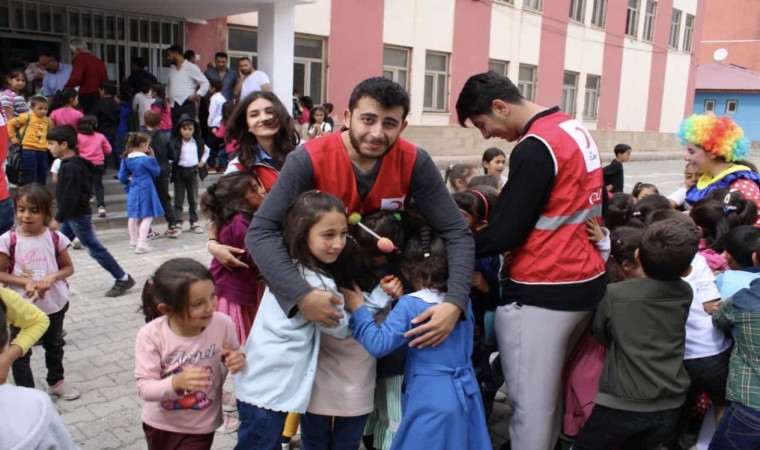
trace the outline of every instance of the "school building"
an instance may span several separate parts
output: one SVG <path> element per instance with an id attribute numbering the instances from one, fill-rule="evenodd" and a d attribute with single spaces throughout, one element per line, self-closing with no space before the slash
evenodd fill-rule
<path id="1" fill-rule="evenodd" d="M 199 54 L 198 64 L 204 69 L 218 50 L 229 52 L 233 64 L 241 56 L 252 56 L 256 66 L 270 75 L 274 91 L 282 98 L 289 98 L 294 86 L 317 103 L 332 102 L 339 116 L 357 82 L 367 77 L 381 75 L 395 79 L 409 90 L 412 104 L 409 120 L 411 125 L 437 128 L 456 124 L 455 103 L 462 85 L 470 75 L 490 69 L 509 76 L 527 98 L 545 106 L 557 105 L 593 130 L 673 133 L 681 119 L 693 109 L 696 58 L 706 0 L 252 0 L 244 1 L 226 0 L 78 0 L 56 1 L 0 0 L 0 46 L 11 53 L 1 58 L 18 57 L 40 43 L 64 50 L 68 37 L 83 37 L 106 63 L 111 78 L 118 80 L 129 71 L 129 57 L 139 55 L 147 58 L 152 72 L 165 81 L 168 65 L 162 50 L 176 42 Z"/>

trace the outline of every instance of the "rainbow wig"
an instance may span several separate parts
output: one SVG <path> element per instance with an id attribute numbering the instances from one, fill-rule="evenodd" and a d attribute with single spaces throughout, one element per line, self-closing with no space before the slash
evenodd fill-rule
<path id="1" fill-rule="evenodd" d="M 677 135 L 681 140 L 683 145 L 690 143 L 699 147 L 706 151 L 722 158 L 727 162 L 735 162 L 743 160 L 748 156 L 751 150 L 750 142 L 739 125 L 726 116 L 717 117 L 712 113 L 700 115 L 694 114 L 682 121 Z"/>

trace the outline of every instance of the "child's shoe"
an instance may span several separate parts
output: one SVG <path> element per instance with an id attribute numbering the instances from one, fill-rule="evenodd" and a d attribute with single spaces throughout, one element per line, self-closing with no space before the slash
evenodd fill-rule
<path id="1" fill-rule="evenodd" d="M 152 247 L 146 245 L 142 247 L 138 246 L 134 249 L 134 253 L 137 254 L 143 254 L 148 253 L 152 251 Z"/>
<path id="2" fill-rule="evenodd" d="M 240 426 L 240 422 L 237 418 L 230 414 L 223 413 L 223 424 L 215 430 L 217 432 L 223 434 L 228 434 L 236 432 Z"/>
<path id="3" fill-rule="evenodd" d="M 105 294 L 106 297 L 118 297 L 125 294 L 130 289 L 136 284 L 135 280 L 129 274 L 127 280 L 116 280 L 112 288 L 108 290 Z"/>
<path id="4" fill-rule="evenodd" d="M 78 250 L 80 250 L 84 248 L 84 247 L 79 239 L 75 237 L 73 241 L 72 242 L 72 248 Z"/>
<path id="5" fill-rule="evenodd" d="M 129 245 L 129 249 L 131 250 L 135 250 L 137 246 L 138 245 L 132 242 L 130 242 Z"/>
<path id="6" fill-rule="evenodd" d="M 147 239 L 150 240 L 154 240 L 159 239 L 162 237 L 161 233 L 160 233 L 156 231 L 151 228 L 147 236 Z"/>
<path id="7" fill-rule="evenodd" d="M 53 386 L 48 387 L 48 393 L 59 397 L 65 400 L 73 400 L 79 398 L 80 394 L 78 390 L 72 386 L 68 384 L 63 380 L 61 380 Z"/>
<path id="8" fill-rule="evenodd" d="M 194 223 L 190 225 L 190 231 L 195 234 L 202 234 L 205 232 L 203 228 L 199 225 Z"/>
<path id="9" fill-rule="evenodd" d="M 104 206 L 100 206 L 99 208 L 98 206 L 98 216 L 102 218 L 105 217 L 106 217 L 107 213 L 106 209 Z"/>
<path id="10" fill-rule="evenodd" d="M 165 233 L 163 234 L 167 237 L 172 238 L 177 238 L 181 235 L 182 231 L 180 227 L 176 226 L 169 226 Z"/>

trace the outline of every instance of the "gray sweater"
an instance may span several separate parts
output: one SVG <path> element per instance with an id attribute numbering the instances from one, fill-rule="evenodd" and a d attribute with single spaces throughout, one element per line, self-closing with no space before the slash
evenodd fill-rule
<path id="1" fill-rule="evenodd" d="M 284 312 L 290 316 L 295 315 L 297 303 L 313 289 L 299 274 L 284 244 L 282 236 L 282 223 L 288 206 L 303 192 L 314 188 L 313 166 L 306 149 L 302 146 L 289 154 L 277 181 L 254 216 L 245 239 L 246 245 Z M 467 225 L 447 189 L 440 174 L 429 155 L 419 148 L 412 174 L 410 195 L 431 226 L 445 241 L 449 265 L 449 282 L 445 301 L 456 304 L 466 311 L 474 262 L 474 242 Z M 383 182 L 376 179 L 381 162 L 366 174 L 354 168 L 359 194 L 363 199 L 375 182 Z"/>
<path id="2" fill-rule="evenodd" d="M 645 412 L 662 411 L 680 407 L 684 402 L 690 381 L 683 364 L 685 344 L 685 325 L 693 295 L 690 285 L 683 280 L 661 281 L 648 278 L 641 278 L 610 284 L 607 289 L 607 293 L 599 305 L 592 326 L 592 331 L 595 338 L 608 349 L 595 403 L 607 407 L 624 411 Z"/>

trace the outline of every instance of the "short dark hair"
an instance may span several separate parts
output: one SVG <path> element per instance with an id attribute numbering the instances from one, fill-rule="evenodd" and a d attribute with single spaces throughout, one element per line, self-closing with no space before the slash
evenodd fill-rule
<path id="1" fill-rule="evenodd" d="M 403 109 L 402 119 L 405 119 L 409 112 L 410 108 L 410 100 L 407 91 L 399 84 L 389 79 L 382 77 L 372 77 L 361 82 L 355 87 L 351 94 L 349 101 L 349 111 L 353 111 L 357 107 L 358 101 L 363 98 L 368 97 L 378 102 L 384 108 L 392 108 L 401 106 Z"/>
<path id="2" fill-rule="evenodd" d="M 327 102 L 323 104 L 323 106 L 325 110 L 328 114 L 333 112 L 334 106 L 332 103 Z"/>
<path id="3" fill-rule="evenodd" d="M 215 92 L 221 92 L 222 90 L 223 84 L 221 79 L 215 78 L 217 79 L 213 79 L 209 80 L 209 86 L 213 88 L 214 88 Z"/>
<path id="4" fill-rule="evenodd" d="M 44 218 L 43 223 L 47 226 L 53 217 L 53 200 L 51 192 L 44 186 L 38 183 L 31 183 L 19 187 L 14 193 L 13 198 L 13 204 L 17 207 L 21 199 L 24 199 L 27 204 L 30 204 L 39 209 Z"/>
<path id="5" fill-rule="evenodd" d="M 176 44 L 174 44 L 172 45 L 166 49 L 166 52 L 170 52 L 177 53 L 181 55 L 185 54 L 184 53 L 183 49 L 180 45 Z"/>
<path id="6" fill-rule="evenodd" d="M 616 156 L 620 154 L 622 154 L 631 150 L 631 146 L 624 144 L 620 143 L 622 144 L 617 144 L 614 148 L 614 153 Z"/>
<path id="7" fill-rule="evenodd" d="M 79 129 L 79 133 L 87 135 L 91 135 L 95 133 L 97 129 L 98 125 L 98 120 L 96 115 L 88 114 L 81 117 L 78 123 Z"/>
<path id="8" fill-rule="evenodd" d="M 47 47 L 37 47 L 35 48 L 35 52 L 37 55 L 38 60 L 40 56 L 43 56 L 54 59 L 58 62 L 59 58 L 58 53 L 54 51 Z"/>
<path id="9" fill-rule="evenodd" d="M 156 128 L 160 126 L 161 119 L 161 115 L 158 111 L 152 110 L 147 110 L 144 114 L 144 119 L 145 125 L 152 128 Z"/>
<path id="10" fill-rule="evenodd" d="M 229 59 L 228 56 L 229 55 L 225 52 L 219 51 L 221 52 L 216 52 L 214 56 L 215 60 L 217 58 L 222 58 Z"/>
<path id="11" fill-rule="evenodd" d="M 104 82 L 100 83 L 99 88 L 107 95 L 112 96 L 116 95 L 117 89 L 117 87 L 115 83 L 111 81 L 102 81 Z"/>
<path id="12" fill-rule="evenodd" d="M 525 100 L 516 85 L 507 77 L 492 71 L 489 71 L 471 76 L 464 85 L 460 93 L 456 104 L 457 120 L 462 127 L 466 127 L 466 120 L 477 115 L 492 113 L 492 101 L 498 99 L 511 104 L 521 104 Z"/>
<path id="13" fill-rule="evenodd" d="M 46 137 L 47 141 L 52 141 L 60 143 L 66 143 L 69 149 L 76 152 L 77 144 L 77 134 L 74 128 L 70 125 L 62 125 L 54 127 L 48 129 Z"/>
<path id="14" fill-rule="evenodd" d="M 43 103 L 48 104 L 48 101 L 46 97 L 42 95 L 38 94 L 33 96 L 32 96 L 30 100 L 30 105 L 33 109 L 36 105 Z"/>
<path id="15" fill-rule="evenodd" d="M 147 65 L 145 58 L 137 56 L 136 56 L 132 58 L 131 63 L 138 66 L 142 69 L 146 67 Z"/>
<path id="16" fill-rule="evenodd" d="M 741 225 L 730 230 L 727 235 L 725 241 L 725 250 L 740 267 L 749 267 L 753 266 L 752 257 L 753 253 L 760 251 L 760 241 L 760 230 L 752 225 Z"/>
<path id="17" fill-rule="evenodd" d="M 187 60 L 193 62 L 195 61 L 196 53 L 192 50 L 188 49 L 190 50 L 186 50 L 183 54 L 183 57 Z"/>
<path id="18" fill-rule="evenodd" d="M 698 250 L 700 235 L 696 225 L 690 225 L 686 222 L 674 218 L 655 222 L 644 228 L 641 242 L 639 246 L 639 258 L 643 270 L 649 278 L 665 281 L 672 281 L 680 279 L 689 267 Z"/>

